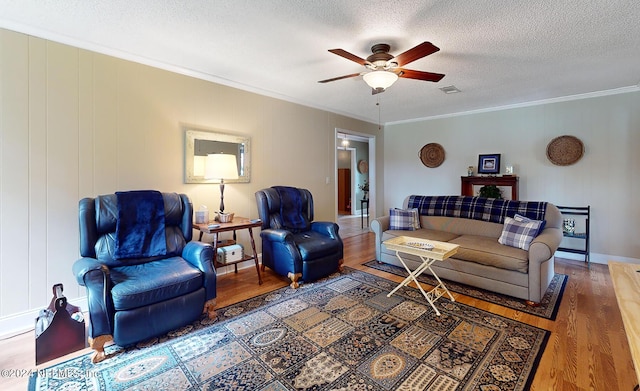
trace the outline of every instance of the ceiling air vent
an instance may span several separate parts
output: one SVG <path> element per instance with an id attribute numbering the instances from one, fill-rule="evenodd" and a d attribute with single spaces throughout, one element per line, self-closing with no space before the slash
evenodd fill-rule
<path id="1" fill-rule="evenodd" d="M 461 92 L 458 88 L 452 85 L 449 86 L 441 87 L 440 90 L 447 94 L 450 94 L 457 93 Z"/>

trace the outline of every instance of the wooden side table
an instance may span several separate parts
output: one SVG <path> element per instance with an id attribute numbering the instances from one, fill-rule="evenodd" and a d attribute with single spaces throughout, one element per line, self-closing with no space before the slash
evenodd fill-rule
<path id="1" fill-rule="evenodd" d="M 258 276 L 259 284 L 262 284 L 262 280 L 260 272 L 257 252 L 253 235 L 253 227 L 260 227 L 263 223 L 259 220 L 251 220 L 247 218 L 235 216 L 232 222 L 223 223 L 212 221 L 208 223 L 197 224 L 193 224 L 194 229 L 200 230 L 199 241 L 201 241 L 204 233 L 213 235 L 213 256 L 214 266 L 220 267 L 234 264 L 236 274 L 237 272 L 237 264 L 244 261 L 254 260 L 256 269 Z M 224 232 L 233 231 L 233 239 L 236 240 L 236 230 L 248 229 L 253 253 L 250 255 L 244 254 L 243 259 L 222 264 L 217 261 L 218 234 Z M 215 226 L 210 227 L 210 224 L 214 224 Z"/>

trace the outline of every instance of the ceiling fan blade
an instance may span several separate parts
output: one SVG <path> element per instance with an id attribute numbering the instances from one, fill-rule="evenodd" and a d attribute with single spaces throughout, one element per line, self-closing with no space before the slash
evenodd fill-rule
<path id="1" fill-rule="evenodd" d="M 443 74 L 427 72 L 420 71 L 407 69 L 399 69 L 398 77 L 414 79 L 420 80 L 436 82 L 440 81 L 445 75 Z"/>
<path id="2" fill-rule="evenodd" d="M 390 61 L 392 61 L 397 63 L 399 67 L 403 66 L 407 64 L 416 60 L 434 53 L 440 50 L 439 48 L 434 45 L 430 42 L 424 42 L 402 53 Z"/>
<path id="3" fill-rule="evenodd" d="M 342 49 L 330 49 L 329 52 L 333 53 L 347 59 L 355 62 L 361 65 L 365 65 L 366 64 L 366 60 L 361 58 Z"/>
<path id="4" fill-rule="evenodd" d="M 360 75 L 360 73 L 353 73 L 355 74 L 351 74 L 333 78 L 324 80 L 318 81 L 318 83 L 325 83 L 343 79 L 348 78 L 355 77 Z"/>

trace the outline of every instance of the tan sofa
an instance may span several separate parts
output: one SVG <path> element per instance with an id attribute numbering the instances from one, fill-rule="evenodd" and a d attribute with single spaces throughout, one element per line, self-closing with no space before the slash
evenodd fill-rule
<path id="1" fill-rule="evenodd" d="M 420 214 L 420 228 L 416 230 L 390 230 L 390 215 L 372 220 L 371 227 L 376 236 L 376 257 L 378 261 L 401 266 L 395 252 L 386 248 L 383 242 L 396 236 L 407 236 L 442 241 L 460 245 L 456 254 L 448 260 L 436 263 L 431 267 L 439 277 L 499 293 L 505 294 L 526 300 L 533 303 L 539 303 L 554 275 L 554 254 L 558 247 L 562 238 L 562 216 L 557 207 L 550 203 L 538 203 L 489 199 L 477 197 L 445 196 L 433 197 L 413 195 L 406 198 L 403 203 L 403 209 L 418 207 Z M 498 243 L 503 230 L 505 216 L 513 217 L 515 211 L 521 212 L 533 204 L 538 204 L 538 217 L 542 216 L 546 223 L 543 229 L 531 243 L 528 251 Z M 421 262 L 418 257 L 410 255 L 402 255 L 408 267 L 414 270 Z M 447 202 L 446 207 L 438 208 L 442 202 Z"/>

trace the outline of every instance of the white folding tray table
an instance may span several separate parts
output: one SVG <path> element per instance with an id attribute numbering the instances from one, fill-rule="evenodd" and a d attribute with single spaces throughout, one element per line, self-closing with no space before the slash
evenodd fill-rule
<path id="1" fill-rule="evenodd" d="M 387 295 L 389 297 L 402 287 L 408 285 L 411 281 L 415 282 L 418 288 L 435 311 L 438 316 L 440 313 L 434 304 L 436 300 L 446 293 L 453 302 L 455 300 L 445 285 L 431 268 L 433 262 L 446 260 L 457 252 L 459 245 L 425 239 L 416 238 L 407 236 L 400 236 L 382 242 L 387 248 L 396 252 L 396 256 L 409 274 L 402 282 Z M 438 282 L 436 286 L 427 293 L 416 278 L 428 269 Z M 415 270 L 411 271 L 400 254 L 411 254 L 419 257 L 422 262 Z"/>

